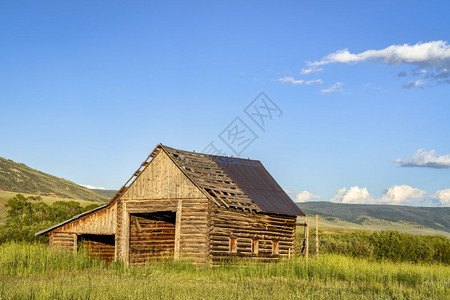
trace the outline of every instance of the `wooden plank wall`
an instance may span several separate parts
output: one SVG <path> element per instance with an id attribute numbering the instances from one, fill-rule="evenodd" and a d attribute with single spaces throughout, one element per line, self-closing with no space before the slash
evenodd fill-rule
<path id="1" fill-rule="evenodd" d="M 51 232 L 49 235 L 49 244 L 51 249 L 59 249 L 76 252 L 77 250 L 77 235 L 73 233 L 61 232 Z"/>
<path id="2" fill-rule="evenodd" d="M 247 258 L 264 262 L 277 260 L 281 257 L 287 257 L 294 254 L 294 245 L 296 225 L 296 216 L 287 216 L 272 214 L 252 213 L 239 210 L 228 209 L 213 207 L 211 216 L 210 241 L 210 259 L 215 264 L 225 261 Z M 237 245 L 237 249 L 236 253 L 230 253 L 230 238 L 236 239 Z M 258 240 L 259 247 L 258 254 L 252 254 L 252 240 Z M 273 241 L 278 241 L 279 254 L 272 254 Z"/>
<path id="3" fill-rule="evenodd" d="M 115 244 L 114 235 L 82 235 L 78 237 L 81 244 L 81 251 L 86 251 L 89 255 L 93 257 L 101 260 L 105 262 L 113 262 L 115 255 Z"/>
<path id="4" fill-rule="evenodd" d="M 58 228 L 53 231 L 56 232 L 69 232 L 79 234 L 106 234 L 110 235 L 115 234 L 115 226 L 117 210 L 117 206 L 115 203 L 113 206 L 104 208 L 79 219 L 71 222 Z"/>
<path id="5" fill-rule="evenodd" d="M 160 151 L 153 159 L 147 167 L 132 184 L 121 198 L 125 199 L 173 199 L 196 198 L 205 197 L 203 193 L 189 180 L 163 151 Z"/>
<path id="6" fill-rule="evenodd" d="M 147 216 L 144 214 L 136 215 L 132 215 L 130 221 L 130 264 L 140 264 L 173 257 L 174 246 L 175 242 L 175 213 L 170 214 L 166 213 L 156 213 L 160 216 L 159 220 L 154 219 L 152 215 Z"/>

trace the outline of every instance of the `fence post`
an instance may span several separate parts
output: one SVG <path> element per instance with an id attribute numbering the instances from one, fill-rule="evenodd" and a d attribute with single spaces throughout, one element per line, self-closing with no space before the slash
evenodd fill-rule
<path id="1" fill-rule="evenodd" d="M 318 214 L 315 215 L 316 225 L 315 223 L 316 227 L 316 256 L 318 259 L 319 255 L 319 227 L 318 222 L 319 218 Z"/>
<path id="2" fill-rule="evenodd" d="M 308 262 L 309 250 L 309 222 L 307 216 L 305 219 L 305 229 L 304 227 L 305 233 L 304 231 L 305 239 L 305 256 L 306 262 Z"/>

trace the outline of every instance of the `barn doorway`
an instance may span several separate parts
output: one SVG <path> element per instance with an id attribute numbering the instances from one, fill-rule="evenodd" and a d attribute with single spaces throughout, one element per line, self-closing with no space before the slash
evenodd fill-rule
<path id="1" fill-rule="evenodd" d="M 115 257 L 115 235 L 102 235 L 84 234 L 78 236 L 78 247 L 79 251 L 85 251 L 89 255 L 93 257 L 101 260 L 105 262 L 113 262 Z"/>
<path id="2" fill-rule="evenodd" d="M 173 257 L 175 242 L 175 227 L 176 213 L 169 211 L 160 211 L 162 212 L 130 214 L 130 223 L 129 258 L 130 264 L 142 264 L 153 261 L 171 258 Z"/>

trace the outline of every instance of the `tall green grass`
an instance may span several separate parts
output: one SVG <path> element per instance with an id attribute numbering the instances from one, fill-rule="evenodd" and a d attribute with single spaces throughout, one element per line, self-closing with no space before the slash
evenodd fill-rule
<path id="1" fill-rule="evenodd" d="M 442 264 L 418 264 L 369 261 L 362 258 L 353 258 L 340 255 L 323 255 L 318 259 L 310 259 L 307 264 L 303 258 L 284 260 L 275 264 L 264 264 L 244 263 L 214 267 L 198 267 L 186 262 L 166 262 L 138 267 L 125 268 L 120 264 L 103 264 L 84 255 L 54 251 L 49 251 L 47 245 L 14 243 L 0 245 L 0 299 L 144 299 L 302 299 L 307 298 L 324 299 L 445 299 L 450 293 L 450 268 Z"/>

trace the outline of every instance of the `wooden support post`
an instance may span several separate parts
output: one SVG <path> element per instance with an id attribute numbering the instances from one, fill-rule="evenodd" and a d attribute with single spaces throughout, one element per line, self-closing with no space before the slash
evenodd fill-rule
<path id="1" fill-rule="evenodd" d="M 319 217 L 316 213 L 315 219 L 316 223 L 315 221 L 316 229 L 316 256 L 318 259 L 319 255 L 319 227 L 318 223 Z"/>
<path id="2" fill-rule="evenodd" d="M 123 242 L 124 252 L 124 259 L 125 265 L 127 268 L 130 264 L 130 233 L 131 229 L 130 224 L 130 214 L 126 212 L 126 206 L 124 203 L 124 210 L 123 208 L 124 214 L 124 228 L 123 232 L 124 238 Z"/>
<path id="3" fill-rule="evenodd" d="M 181 198 L 178 202 L 176 215 L 175 228 L 175 236 L 174 255 L 174 260 L 179 260 L 180 256 L 180 239 L 181 223 L 182 205 L 182 201 Z"/>
<path id="4" fill-rule="evenodd" d="M 305 219 L 305 256 L 306 262 L 308 262 L 309 250 L 309 222 L 307 216 Z"/>

